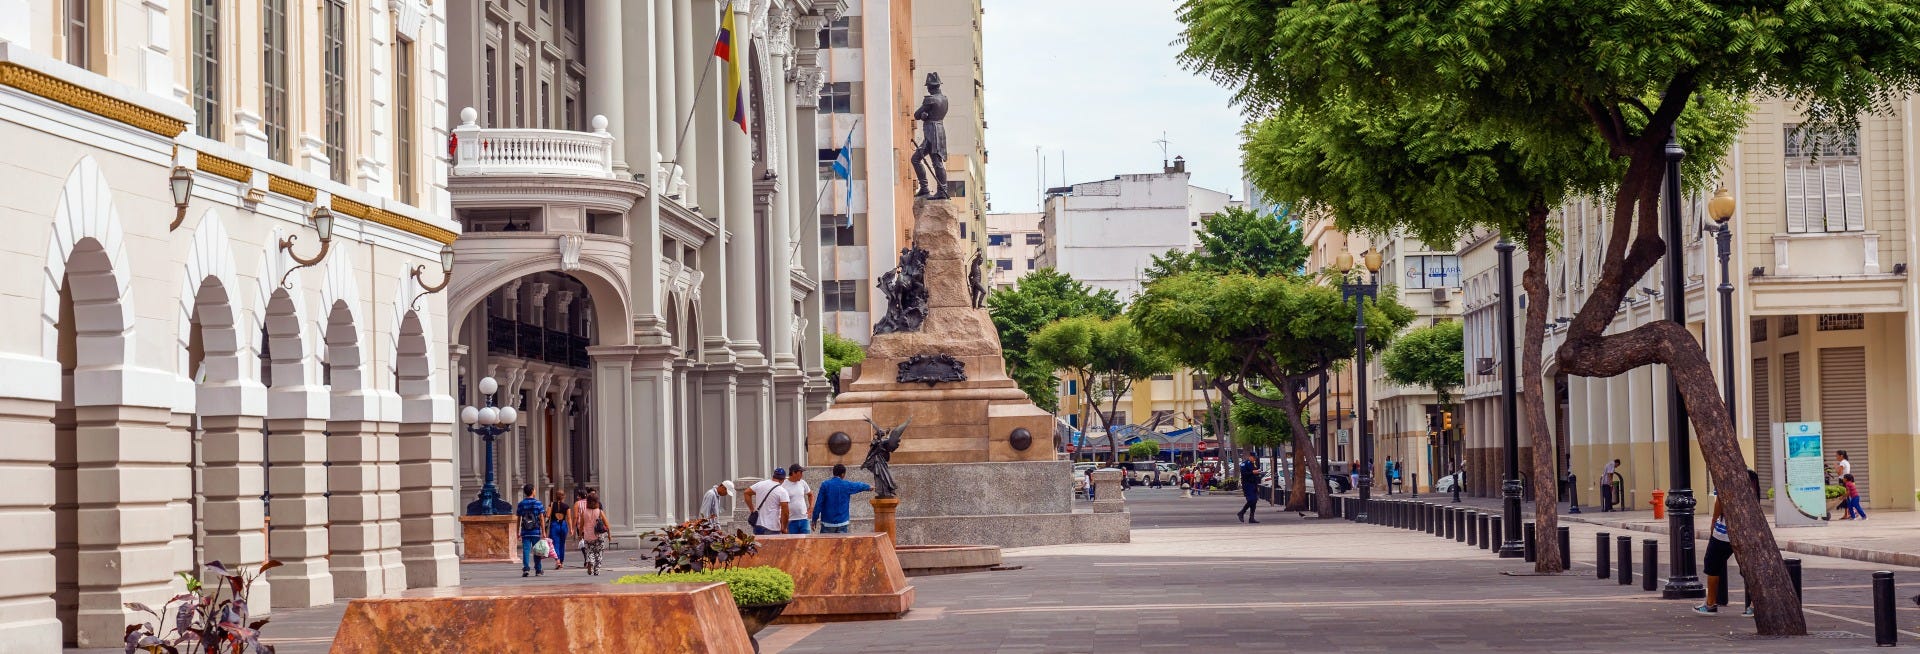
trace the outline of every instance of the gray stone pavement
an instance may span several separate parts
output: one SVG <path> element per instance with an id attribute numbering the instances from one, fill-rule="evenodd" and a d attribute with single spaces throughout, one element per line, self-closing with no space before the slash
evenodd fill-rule
<path id="1" fill-rule="evenodd" d="M 914 611 L 901 621 L 772 627 L 763 637 L 767 651 L 804 652 L 927 651 L 950 652 L 1049 652 L 1146 651 L 1192 647 L 1314 652 L 1456 651 L 1543 652 L 1820 652 L 1872 650 L 1868 581 L 1873 565 L 1806 556 L 1807 599 L 1812 630 L 1855 634 L 1853 638 L 1753 640 L 1751 622 L 1731 612 L 1712 617 L 1691 614 L 1688 602 L 1659 600 L 1656 594 L 1593 577 L 1593 526 L 1573 525 L 1575 571 L 1550 577 L 1503 575 L 1531 569 L 1526 564 L 1422 533 L 1348 522 L 1304 519 L 1283 511 L 1263 510 L 1260 526 L 1235 523 L 1238 497 L 1181 498 L 1173 491 L 1128 492 L 1135 523 L 1134 542 L 1122 545 L 1076 545 L 1009 550 L 1005 561 L 1021 570 L 914 578 L 919 598 Z M 1899 611 L 1909 630 L 1920 626 L 1920 610 L 1908 604 Z M 1908 642 L 1920 642 L 1920 634 L 1902 634 Z"/>
<path id="2" fill-rule="evenodd" d="M 1658 600 L 1656 594 L 1593 577 L 1593 525 L 1571 524 L 1575 568 L 1571 574 L 1544 577 L 1504 575 L 1531 569 L 1526 564 L 1418 532 L 1346 522 L 1308 519 L 1262 506 L 1259 525 L 1239 524 L 1232 515 L 1241 500 L 1229 494 L 1186 499 L 1173 490 L 1128 490 L 1134 525 L 1133 543 L 1059 546 L 1007 550 L 1006 562 L 1019 570 L 916 578 L 916 608 L 900 621 L 774 626 L 761 634 L 765 652 L 1109 652 L 1201 647 L 1309 652 L 1461 651 L 1532 652 L 1835 652 L 1873 649 L 1868 583 L 1872 569 L 1892 569 L 1903 579 L 1916 579 L 1920 570 L 1805 555 L 1807 607 L 1812 630 L 1857 634 L 1845 639 L 1751 640 L 1751 623 L 1732 612 L 1713 617 L 1692 615 L 1687 602 Z M 326 652 L 346 602 L 326 607 L 278 611 L 266 629 L 268 641 L 285 654 Z M 517 565 L 491 564 L 462 565 L 463 584 L 489 586 L 606 581 L 641 569 L 631 548 L 608 553 L 606 575 L 592 579 L 573 567 L 522 580 Z M 1920 645 L 1920 608 L 1902 599 L 1903 646 Z"/>

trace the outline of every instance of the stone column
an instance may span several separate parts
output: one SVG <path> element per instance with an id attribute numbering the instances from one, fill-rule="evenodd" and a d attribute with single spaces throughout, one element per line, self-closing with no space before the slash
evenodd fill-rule
<path id="1" fill-rule="evenodd" d="M 56 562 L 52 552 L 56 547 L 56 521 L 52 509 L 56 499 L 55 451 L 66 447 L 57 444 L 54 418 L 62 387 L 59 365 L 49 360 L 9 358 L 5 362 L 18 384 L 0 384 L 0 433 L 6 434 L 8 446 L 0 451 L 0 477 L 14 481 L 10 492 L 0 495 L 0 516 L 11 528 L 0 530 L 0 577 L 10 581 L 0 585 L 0 612 L 0 641 L 25 651 L 61 651 L 64 630 L 56 608 Z"/>
<path id="2" fill-rule="evenodd" d="M 761 466 L 765 462 L 757 458 L 747 460 L 739 444 L 745 439 L 735 437 L 742 428 L 738 411 L 740 407 L 739 366 L 731 361 L 724 363 L 710 363 L 700 366 L 696 380 L 698 396 L 697 401 L 699 415 L 698 460 L 701 481 L 736 478 Z"/>
<path id="3" fill-rule="evenodd" d="M 255 381 L 245 380 L 221 386 L 202 385 L 198 390 L 197 409 L 201 415 L 202 511 L 203 532 L 202 561 L 221 561 L 230 568 L 255 569 L 268 558 L 263 504 L 258 500 L 266 486 L 263 471 L 264 444 L 260 436 L 267 408 L 265 388 Z M 256 581 L 250 595 L 251 604 L 261 607 L 272 607 L 272 575 Z"/>
<path id="4" fill-rule="evenodd" d="M 710 0 L 658 0 L 673 3 L 672 49 L 674 53 L 672 83 L 674 88 L 673 131 L 685 131 L 687 137 L 678 140 L 676 159 L 681 162 L 680 173 L 690 188 L 699 189 L 705 180 L 716 179 L 701 166 L 702 161 L 717 161 L 717 154 L 707 150 L 711 140 L 707 134 L 696 132 L 704 125 L 718 124 L 720 111 L 718 107 L 701 113 L 688 130 L 689 119 L 695 116 L 694 104 L 712 107 L 711 102 L 720 95 L 709 83 L 700 100 L 696 100 L 696 89 L 702 68 L 714 65 L 710 47 L 696 47 L 694 35 L 697 29 L 701 35 L 718 34 L 717 6 Z M 705 203 L 707 196 L 695 190 L 695 197 L 682 197 L 683 204 Z"/>
<path id="5" fill-rule="evenodd" d="M 333 396 L 326 440 L 327 460 L 328 517 L 327 532 L 330 550 L 329 569 L 333 576 L 335 596 L 341 598 L 375 597 L 385 592 L 386 584 L 381 552 L 379 446 L 382 429 L 377 415 L 379 404 L 363 393 L 339 393 Z"/>
<path id="6" fill-rule="evenodd" d="M 269 556 L 285 565 L 272 573 L 276 583 L 275 596 L 278 607 L 303 608 L 332 603 L 335 593 L 327 558 L 329 551 L 327 533 L 326 475 L 322 464 L 326 454 L 325 432 L 331 403 L 324 387 L 301 385 L 269 388 L 266 451 L 269 464 L 267 479 L 270 502 Z M 302 369 L 297 363 L 275 362 L 275 378 L 300 380 Z"/>
<path id="7" fill-rule="evenodd" d="M 617 144 L 630 136 L 624 114 L 625 103 L 622 90 L 624 58 L 622 52 L 624 42 L 621 0 L 586 0 L 587 8 L 586 32 L 587 66 L 590 73 L 586 78 L 585 99 L 586 115 L 604 115 Z M 614 166 L 616 171 L 623 173 L 630 167 L 623 147 L 614 147 Z"/>
<path id="8" fill-rule="evenodd" d="M 766 356 L 761 346 L 768 341 L 758 334 L 761 296 L 757 260 L 759 256 L 761 238 L 773 238 L 772 234 L 763 234 L 755 215 L 752 147 L 749 136 L 735 124 L 723 121 L 720 125 L 720 138 L 723 145 L 724 227 L 728 234 L 726 269 L 727 273 L 727 334 L 736 357 L 748 368 L 765 365 Z M 749 24 L 745 5 L 736 4 L 734 20 L 738 26 Z M 748 116 L 749 125 L 756 118 Z"/>
<path id="9" fill-rule="evenodd" d="M 594 379 L 592 400 L 593 428 L 596 433 L 616 434 L 631 433 L 633 396 L 627 380 L 632 380 L 636 345 L 590 346 Z M 642 485 L 650 481 L 637 475 L 633 467 L 635 438 L 615 438 L 598 439 L 594 445 L 599 451 L 598 462 L 607 468 L 601 471 L 600 497 L 611 529 L 618 538 L 635 534 L 639 507 L 647 502 Z M 653 471 L 645 471 L 647 477 Z"/>
<path id="10" fill-rule="evenodd" d="M 459 584 L 459 566 L 454 544 L 461 531 L 456 517 L 463 507 L 455 493 L 453 468 L 455 407 L 453 398 L 438 393 L 406 396 L 400 402 L 400 422 L 397 437 L 398 506 L 400 519 L 399 546 L 407 588 L 455 586 Z"/>
<path id="11" fill-rule="evenodd" d="M 683 517 L 674 509 L 688 485 L 683 484 L 675 462 L 684 456 L 677 450 L 672 423 L 673 348 L 667 344 L 639 346 L 632 360 L 630 376 L 631 420 L 633 426 L 630 460 L 624 465 L 630 470 L 638 472 L 638 504 L 632 512 L 638 528 L 646 528 L 676 523 Z"/>
<path id="12" fill-rule="evenodd" d="M 677 49 L 675 0 L 647 0 L 652 6 L 653 15 L 647 29 L 647 42 L 654 48 L 650 58 L 650 82 L 653 93 L 651 97 L 650 126 L 654 131 L 653 146 L 657 162 L 664 162 L 654 170 L 655 177 L 652 186 L 662 196 L 675 194 L 673 180 L 676 175 L 679 151 L 677 140 L 680 130 L 678 103 L 681 97 L 678 93 L 678 60 L 682 54 Z"/>

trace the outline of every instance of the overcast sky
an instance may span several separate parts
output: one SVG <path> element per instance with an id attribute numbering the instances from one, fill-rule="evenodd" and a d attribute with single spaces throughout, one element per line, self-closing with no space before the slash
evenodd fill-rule
<path id="1" fill-rule="evenodd" d="M 1118 174 L 1159 172 L 1162 158 L 1162 132 L 1169 142 L 1166 156 L 1185 155 L 1194 184 L 1243 198 L 1237 136 L 1242 120 L 1227 91 L 1181 68 L 1173 45 L 1181 26 L 1174 14 L 1175 0 L 983 0 L 984 63 L 989 187 L 994 213 L 1037 211 L 1040 190 L 1035 147 L 1046 160 L 1046 187 L 1106 179 Z M 1066 166 L 1064 183 L 1061 168 L 1063 150 Z"/>

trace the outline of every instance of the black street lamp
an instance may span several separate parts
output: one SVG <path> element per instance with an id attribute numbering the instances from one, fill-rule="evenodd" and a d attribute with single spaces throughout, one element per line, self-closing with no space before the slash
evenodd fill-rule
<path id="1" fill-rule="evenodd" d="M 1501 542 L 1498 553 L 1501 558 L 1519 558 L 1525 555 L 1521 523 L 1522 501 L 1522 483 L 1520 478 L 1518 449 L 1517 386 L 1515 367 L 1515 337 L 1514 333 L 1515 307 L 1513 279 L 1513 253 L 1516 246 L 1503 236 L 1495 246 L 1499 256 L 1498 266 L 1500 309 L 1498 332 L 1501 351 L 1499 357 L 1501 369 L 1502 397 L 1502 428 L 1504 440 L 1505 477 L 1502 487 L 1504 501 Z"/>
<path id="2" fill-rule="evenodd" d="M 1670 488 L 1666 497 L 1670 539 L 1670 576 L 1662 591 L 1664 599 L 1705 598 L 1705 589 L 1697 574 L 1694 539 L 1694 515 L 1696 502 L 1690 484 L 1690 459 L 1691 451 L 1688 418 L 1676 379 L 1669 371 L 1668 395 Z M 1681 190 L 1680 171 L 1685 152 L 1677 142 L 1677 128 L 1670 136 L 1665 148 L 1666 164 L 1664 191 L 1666 246 L 1666 287 L 1663 292 L 1668 320 L 1684 328 L 1686 323 L 1683 256 L 1681 242 Z"/>
<path id="3" fill-rule="evenodd" d="M 1343 300 L 1356 299 L 1355 350 L 1356 371 L 1355 376 L 1356 402 L 1355 407 L 1359 442 L 1360 466 L 1358 482 L 1359 506 L 1355 520 L 1363 522 L 1368 519 L 1373 451 L 1367 415 L 1366 327 L 1365 299 L 1377 297 L 1377 285 L 1375 277 L 1381 266 L 1381 258 L 1378 252 L 1369 250 L 1362 257 L 1366 272 L 1355 271 L 1353 254 L 1343 252 L 1336 257 L 1335 267 L 1342 275 Z"/>
<path id="4" fill-rule="evenodd" d="M 498 382 L 490 376 L 479 381 L 478 389 L 486 398 L 484 407 L 465 406 L 459 415 L 468 430 L 482 437 L 486 448 L 485 481 L 477 499 L 467 505 L 466 515 L 509 515 L 512 511 L 512 506 L 501 498 L 495 483 L 495 441 L 497 436 L 510 431 L 518 416 L 517 410 L 511 406 L 497 407 L 494 394 L 498 389 Z"/>
<path id="5" fill-rule="evenodd" d="M 1731 252 L 1731 220 L 1736 208 L 1736 201 L 1725 187 L 1721 186 L 1707 205 L 1708 212 L 1718 226 L 1714 229 L 1720 273 L 1720 282 L 1717 288 L 1721 303 L 1721 332 L 1723 387 L 1724 398 L 1731 424 L 1737 428 L 1738 423 L 1734 413 L 1735 399 L 1735 367 L 1732 322 L 1732 295 L 1734 290 L 1729 273 L 1729 263 Z"/>

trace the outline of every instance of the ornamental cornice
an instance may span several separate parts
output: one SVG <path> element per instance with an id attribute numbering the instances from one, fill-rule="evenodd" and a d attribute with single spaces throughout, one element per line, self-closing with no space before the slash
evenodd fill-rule
<path id="1" fill-rule="evenodd" d="M 518 207 L 533 204 L 575 204 L 610 212 L 627 213 L 648 193 L 647 186 L 642 182 L 628 179 L 563 176 L 488 176 L 449 177 L 448 185 L 452 203 L 456 208 Z"/>

